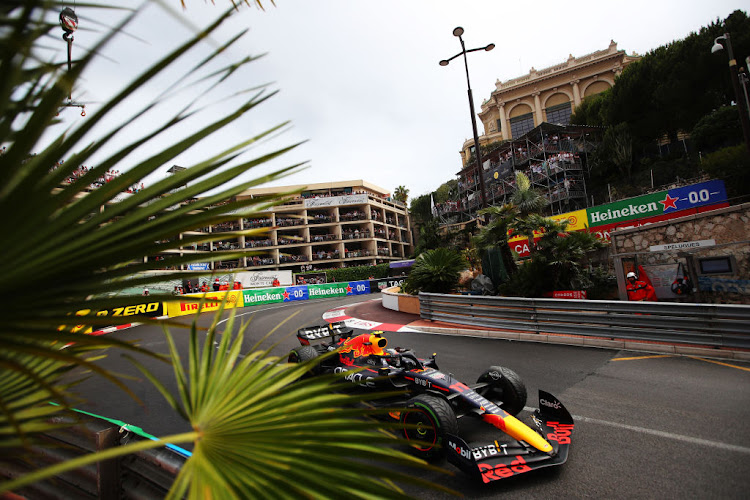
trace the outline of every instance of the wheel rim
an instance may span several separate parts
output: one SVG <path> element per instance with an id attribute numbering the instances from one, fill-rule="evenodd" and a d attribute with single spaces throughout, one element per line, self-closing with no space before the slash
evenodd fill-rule
<path id="1" fill-rule="evenodd" d="M 410 441 L 420 441 L 424 443 L 411 443 L 414 447 L 421 451 L 429 451 L 436 445 L 438 438 L 437 426 L 435 420 L 424 409 L 416 408 L 412 408 L 406 412 L 402 420 L 405 425 L 403 430 L 405 438 Z"/>

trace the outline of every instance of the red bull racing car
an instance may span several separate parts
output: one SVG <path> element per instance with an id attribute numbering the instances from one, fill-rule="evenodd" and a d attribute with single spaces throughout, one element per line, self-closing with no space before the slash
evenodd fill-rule
<path id="1" fill-rule="evenodd" d="M 574 424 L 571 415 L 556 397 L 544 391 L 539 390 L 539 408 L 531 416 L 536 430 L 516 418 L 526 404 L 526 388 L 518 375 L 507 367 L 493 366 L 480 375 L 476 383 L 469 385 L 438 369 L 435 355 L 427 359 L 417 357 L 411 350 L 398 347 L 394 349 L 387 348 L 387 340 L 380 331 L 354 335 L 353 330 L 341 322 L 301 329 L 296 333 L 301 345 L 290 352 L 288 361 L 297 363 L 315 359 L 326 352 L 337 351 L 337 355 L 322 358 L 313 373 L 345 373 L 345 379 L 357 387 L 376 390 L 400 389 L 406 395 L 396 400 L 374 402 L 407 409 L 388 415 L 404 424 L 401 431 L 418 455 L 427 460 L 446 456 L 449 462 L 469 474 L 478 476 L 486 483 L 542 468 L 562 464 L 566 461 Z M 503 432 L 479 441 L 472 440 L 463 434 L 464 424 L 471 419 L 485 423 Z"/>

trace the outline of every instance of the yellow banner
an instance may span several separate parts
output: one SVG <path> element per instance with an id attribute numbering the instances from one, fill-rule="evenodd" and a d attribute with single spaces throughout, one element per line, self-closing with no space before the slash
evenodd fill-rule
<path id="1" fill-rule="evenodd" d="M 205 297 L 206 299 L 204 303 L 194 302 L 176 301 L 167 303 L 167 316 L 173 317 L 198 313 L 210 312 L 218 310 L 226 294 L 227 297 L 225 307 L 227 309 L 238 307 L 243 307 L 242 291 L 230 291 L 228 292 L 210 292 L 203 294 L 191 294 L 192 297 Z"/>
<path id="2" fill-rule="evenodd" d="M 588 221 L 586 208 L 575 211 L 553 216 L 546 218 L 559 222 L 565 220 L 569 221 L 567 228 L 568 232 L 584 230 Z M 509 243 L 512 243 L 526 239 L 526 236 L 516 236 L 509 239 Z M 538 237 L 543 233 L 535 231 L 533 236 Z"/>

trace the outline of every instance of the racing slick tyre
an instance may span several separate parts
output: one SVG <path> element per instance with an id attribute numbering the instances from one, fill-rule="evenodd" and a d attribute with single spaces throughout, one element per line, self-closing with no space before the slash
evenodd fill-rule
<path id="1" fill-rule="evenodd" d="M 318 353 L 314 347 L 309 345 L 293 348 L 288 357 L 288 363 L 300 363 L 312 360 L 318 358 Z M 316 365 L 312 370 L 307 373 L 307 376 L 315 375 L 319 373 L 319 367 Z"/>
<path id="2" fill-rule="evenodd" d="M 400 421 L 405 439 L 410 441 L 416 455 L 423 459 L 430 459 L 443 455 L 443 440 L 446 433 L 457 435 L 459 431 L 457 418 L 453 409 L 445 399 L 425 394 L 421 394 L 414 397 L 407 402 L 407 409 L 401 413 Z"/>
<path id="3" fill-rule="evenodd" d="M 509 368 L 498 366 L 492 366 L 480 375 L 477 381 L 479 383 L 488 383 L 486 387 L 477 390 L 478 393 L 497 404 L 505 411 L 511 415 L 515 416 L 522 411 L 526 404 L 527 398 L 527 390 L 522 380 L 519 375 Z"/>

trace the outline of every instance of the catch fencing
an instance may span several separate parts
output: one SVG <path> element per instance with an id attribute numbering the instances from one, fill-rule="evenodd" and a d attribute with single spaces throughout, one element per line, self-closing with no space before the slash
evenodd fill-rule
<path id="1" fill-rule="evenodd" d="M 736 305 L 570 300 L 419 293 L 420 312 L 422 319 L 527 333 L 576 335 L 601 338 L 624 339 L 717 347 L 750 349 L 750 306 Z"/>

